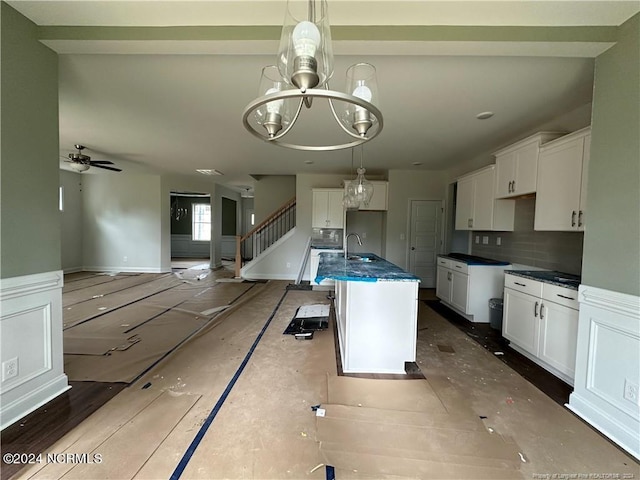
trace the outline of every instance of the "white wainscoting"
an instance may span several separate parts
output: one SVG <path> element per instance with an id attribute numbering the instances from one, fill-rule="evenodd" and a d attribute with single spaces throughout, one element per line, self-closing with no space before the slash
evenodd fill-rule
<path id="1" fill-rule="evenodd" d="M 235 259 L 236 249 L 236 236 L 221 236 L 221 258 L 231 258 Z"/>
<path id="2" fill-rule="evenodd" d="M 174 258 L 206 258 L 210 256 L 210 241 L 193 241 L 191 234 L 171 234 L 171 256 Z"/>
<path id="3" fill-rule="evenodd" d="M 0 373 L 0 430 L 10 425 L 70 388 L 63 370 L 63 338 L 62 297 L 63 271 L 48 272 L 0 280 L 0 359 L 2 367 Z M 9 378 L 5 366 L 10 363 L 15 367 L 18 374 Z"/>
<path id="4" fill-rule="evenodd" d="M 579 317 L 575 385 L 567 407 L 635 457 L 640 459 L 640 404 L 638 400 L 640 380 L 640 297 L 583 285 L 579 289 L 580 312 Z M 635 399 L 629 397 L 630 388 L 635 388 Z"/>

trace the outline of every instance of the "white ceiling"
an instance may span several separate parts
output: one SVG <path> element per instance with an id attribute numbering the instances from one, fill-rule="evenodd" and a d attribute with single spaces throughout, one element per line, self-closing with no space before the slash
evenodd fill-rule
<path id="1" fill-rule="evenodd" d="M 591 101 L 594 58 L 612 44 L 578 32 L 574 42 L 535 32 L 535 42 L 526 41 L 513 31 L 496 40 L 485 32 L 471 40 L 446 28 L 458 26 L 618 26 L 640 10 L 640 2 L 592 1 L 356 1 L 334 0 L 329 2 L 332 25 L 389 27 L 446 25 L 441 39 L 437 30 L 427 41 L 404 38 L 334 41 L 335 71 L 332 88 L 342 90 L 347 65 L 363 61 L 376 65 L 385 127 L 379 137 L 365 145 L 365 165 L 371 173 L 383 173 L 389 169 L 443 169 L 493 150 L 541 125 Z M 160 40 L 131 37 L 119 40 L 97 28 L 88 28 L 72 36 L 43 34 L 44 42 L 60 54 L 60 154 L 66 156 L 77 142 L 85 145 L 93 159 L 112 160 L 126 172 L 176 172 L 195 175 L 195 169 L 217 169 L 225 174 L 214 181 L 234 186 L 251 185 L 255 175 L 310 173 L 350 173 L 352 156 L 349 150 L 322 153 L 294 151 L 263 143 L 244 130 L 241 119 L 243 109 L 256 95 L 261 67 L 274 62 L 277 40 L 188 38 L 188 34 Z M 65 1 L 11 1 L 7 2 L 40 26 L 89 26 L 233 26 L 279 25 L 284 14 L 284 1 Z M 328 120 L 329 111 L 317 102 L 296 127 L 302 137 L 316 131 L 321 139 L 345 138 Z M 487 110 L 495 112 L 495 117 L 480 122 L 474 115 Z"/>

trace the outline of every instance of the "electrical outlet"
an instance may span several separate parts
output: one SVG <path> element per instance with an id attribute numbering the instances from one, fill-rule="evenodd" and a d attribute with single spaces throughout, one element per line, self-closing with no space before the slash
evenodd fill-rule
<path id="1" fill-rule="evenodd" d="M 18 374 L 18 358 L 14 357 L 2 363 L 2 380 L 3 382 L 17 376 Z"/>
<path id="2" fill-rule="evenodd" d="M 126 256 L 123 257 L 123 262 L 126 263 L 128 262 L 128 257 Z"/>
<path id="3" fill-rule="evenodd" d="M 496 240 L 496 244 L 497 246 L 501 246 L 501 237 L 497 237 Z"/>
<path id="4" fill-rule="evenodd" d="M 489 241 L 489 237 L 488 236 L 484 236 L 483 235 L 482 242 L 484 245 L 488 245 Z"/>
<path id="5" fill-rule="evenodd" d="M 637 405 L 640 405 L 640 389 L 639 385 L 634 383 L 628 379 L 625 379 L 624 386 L 624 391 L 623 398 Z"/>
<path id="6" fill-rule="evenodd" d="M 291 263 L 289 262 L 286 263 L 286 268 L 291 268 Z"/>

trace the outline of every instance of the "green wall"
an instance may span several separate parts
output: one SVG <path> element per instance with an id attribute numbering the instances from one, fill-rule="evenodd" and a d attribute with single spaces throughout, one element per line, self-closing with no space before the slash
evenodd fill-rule
<path id="1" fill-rule="evenodd" d="M 589 168 L 588 196 L 582 277 L 582 284 L 640 296 L 640 13 L 619 28 L 618 43 L 596 59 L 592 125 L 591 158 Z"/>
<path id="2" fill-rule="evenodd" d="M 58 207 L 59 169 L 58 110 L 58 59 L 55 53 L 38 42 L 36 26 L 4 2 L 0 4 L 1 28 L 1 70 L 0 119 L 2 140 L 0 150 L 0 277 L 6 278 L 61 269 L 61 231 Z"/>

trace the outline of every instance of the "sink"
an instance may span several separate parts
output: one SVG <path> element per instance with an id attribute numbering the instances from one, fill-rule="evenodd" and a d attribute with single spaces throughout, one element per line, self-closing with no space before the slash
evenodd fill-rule
<path id="1" fill-rule="evenodd" d="M 357 255 L 350 255 L 346 257 L 346 259 L 351 261 L 370 262 L 375 261 L 375 259 L 370 257 Z"/>

